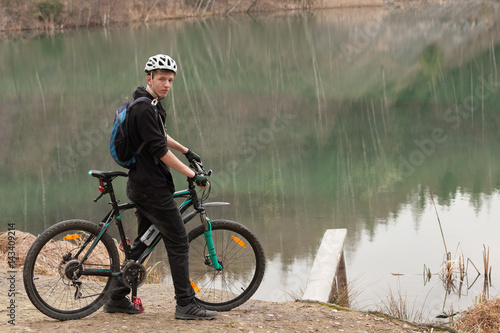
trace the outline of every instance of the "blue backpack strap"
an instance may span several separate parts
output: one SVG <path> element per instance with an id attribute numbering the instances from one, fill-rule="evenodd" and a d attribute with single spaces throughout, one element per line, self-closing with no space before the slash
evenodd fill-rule
<path id="1" fill-rule="evenodd" d="M 152 100 L 147 97 L 138 97 L 140 98 L 135 99 L 130 103 L 129 107 L 131 107 L 136 104 L 140 102 L 146 102 L 152 105 Z M 156 111 L 156 107 L 154 105 L 154 107 Z"/>
<path id="2" fill-rule="evenodd" d="M 147 97 L 140 97 L 132 101 L 128 107 L 129 108 L 130 108 L 136 104 L 140 102 L 146 102 L 152 106 L 157 116 L 158 117 L 159 117 L 159 113 L 158 109 L 155 104 L 152 103 L 152 100 Z"/>

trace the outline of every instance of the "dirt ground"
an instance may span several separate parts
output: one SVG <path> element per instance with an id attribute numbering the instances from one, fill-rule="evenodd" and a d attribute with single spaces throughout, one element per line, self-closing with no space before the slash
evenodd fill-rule
<path id="1" fill-rule="evenodd" d="M 138 290 L 146 311 L 139 315 L 116 314 L 107 314 L 101 309 L 89 317 L 73 321 L 58 321 L 44 315 L 33 306 L 26 295 L 22 281 L 22 270 L 12 274 L 3 269 L 0 273 L 0 332 L 47 332 L 56 333 L 81 332 L 201 332 L 339 332 L 439 332 L 439 329 L 407 323 L 382 315 L 366 313 L 333 307 L 325 304 L 298 302 L 271 302 L 251 300 L 239 307 L 227 312 L 221 312 L 216 319 L 209 321 L 183 321 L 174 319 L 173 287 L 169 285 L 146 284 Z M 8 307 L 13 299 L 15 303 L 15 326 L 9 323 L 11 311 Z M 9 296 L 10 288 L 15 289 L 15 297 Z M 447 331 L 455 332 L 448 328 Z M 13 275 L 15 280 L 10 279 Z"/>

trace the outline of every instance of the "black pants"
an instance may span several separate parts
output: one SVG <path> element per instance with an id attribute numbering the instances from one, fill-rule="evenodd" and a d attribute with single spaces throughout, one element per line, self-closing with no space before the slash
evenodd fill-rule
<path id="1" fill-rule="evenodd" d="M 153 223 L 163 235 L 163 240 L 166 248 L 175 292 L 175 297 L 179 305 L 184 306 L 190 303 L 194 297 L 194 291 L 191 285 L 189 275 L 189 244 L 186 230 L 176 203 L 171 195 L 154 195 L 142 193 L 127 188 L 127 195 L 137 206 L 138 237 L 134 241 L 131 252 L 131 259 L 137 260 L 145 248 L 144 244 L 140 242 L 140 238 Z M 130 289 L 124 286 L 120 281 L 117 286 L 117 291 L 113 292 L 112 299 L 118 299 L 130 293 Z"/>

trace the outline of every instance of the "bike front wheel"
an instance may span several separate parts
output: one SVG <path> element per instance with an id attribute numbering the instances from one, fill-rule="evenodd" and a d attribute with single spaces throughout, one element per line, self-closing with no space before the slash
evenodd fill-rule
<path id="1" fill-rule="evenodd" d="M 265 256 L 262 246 L 254 234 L 246 227 L 233 221 L 223 220 L 212 220 L 211 225 L 212 229 L 211 233 L 218 261 L 222 268 L 221 270 L 215 270 L 210 259 L 204 235 L 203 225 L 198 226 L 190 232 L 188 236 L 190 241 L 189 262 L 191 281 L 197 301 L 209 310 L 227 311 L 241 305 L 254 294 L 262 281 L 265 269 Z"/>
<path id="2" fill-rule="evenodd" d="M 101 228 L 92 222 L 81 220 L 68 220 L 56 224 L 44 231 L 33 243 L 26 257 L 23 275 L 24 285 L 29 298 L 36 308 L 46 315 L 59 320 L 69 320 L 81 318 L 89 315 L 98 310 L 107 299 L 117 280 L 112 276 L 119 273 L 120 269 L 119 257 L 116 245 L 110 235 L 103 233 L 97 243 L 93 243 L 101 232 Z M 96 275 L 81 275 L 82 268 L 90 270 Z"/>

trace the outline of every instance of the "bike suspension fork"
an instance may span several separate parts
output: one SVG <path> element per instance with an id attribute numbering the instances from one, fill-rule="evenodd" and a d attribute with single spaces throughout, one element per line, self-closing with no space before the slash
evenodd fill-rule
<path id="1" fill-rule="evenodd" d="M 204 228 L 204 235 L 210 259 L 215 270 L 221 271 L 223 267 L 220 265 L 217 257 L 213 240 L 212 235 L 212 230 L 210 220 L 206 215 L 204 211 L 200 214 Z"/>

